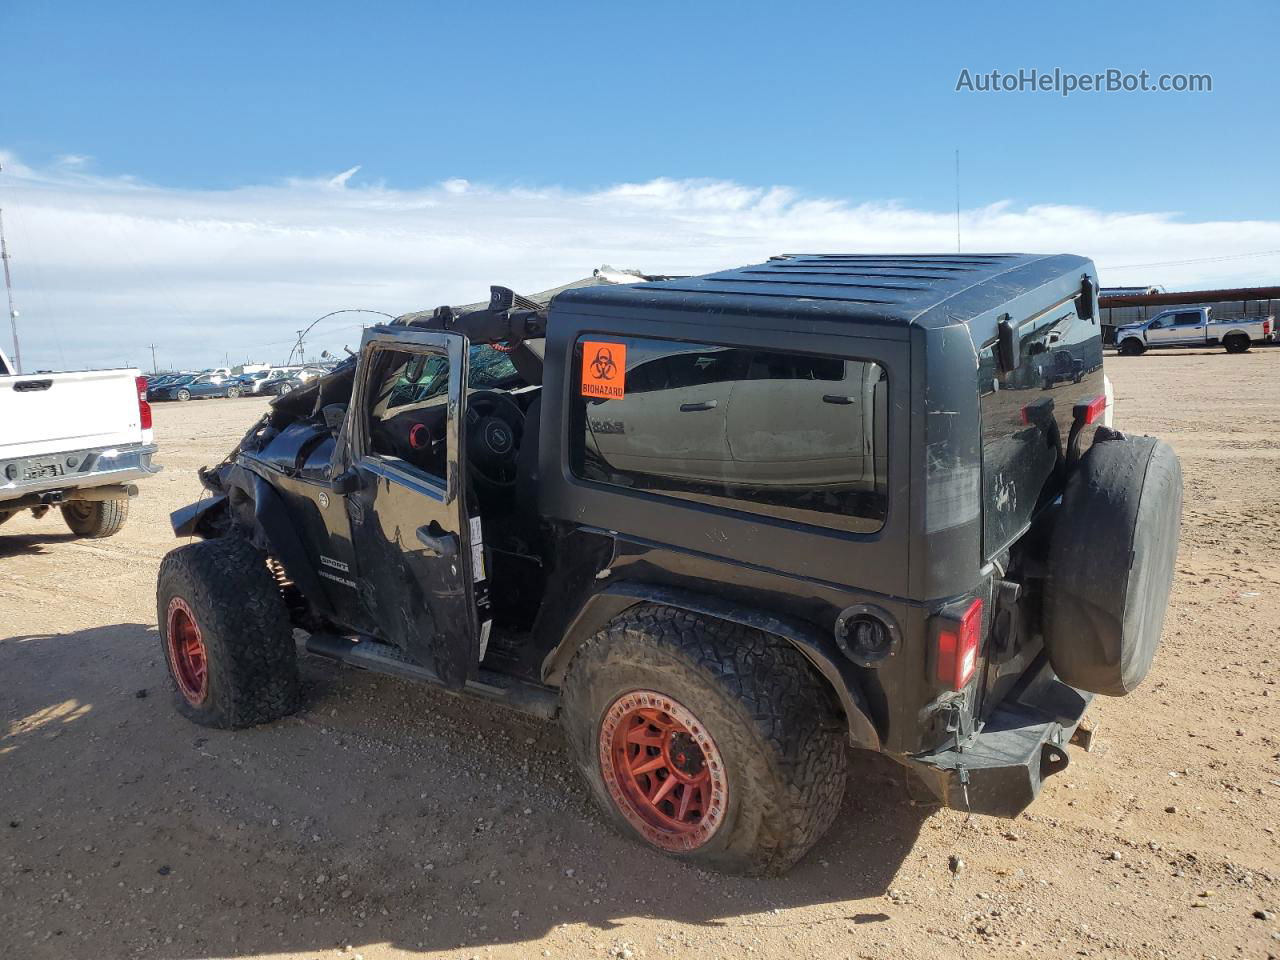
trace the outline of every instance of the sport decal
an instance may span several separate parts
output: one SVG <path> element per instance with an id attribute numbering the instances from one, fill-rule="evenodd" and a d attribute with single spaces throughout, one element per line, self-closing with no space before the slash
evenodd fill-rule
<path id="1" fill-rule="evenodd" d="M 611 399 L 621 399 L 625 393 L 626 345 L 620 343 L 583 341 L 583 363 L 581 377 L 581 395 L 585 397 Z"/>

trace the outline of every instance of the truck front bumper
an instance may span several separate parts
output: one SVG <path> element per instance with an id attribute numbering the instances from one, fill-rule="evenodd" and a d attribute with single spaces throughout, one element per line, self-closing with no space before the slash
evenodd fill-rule
<path id="1" fill-rule="evenodd" d="M 153 444 L 134 444 L 104 449 L 74 450 L 0 462 L 0 507 L 20 499 L 25 506 L 31 499 L 55 502 L 59 493 L 64 494 L 64 499 L 73 499 L 72 490 L 111 485 L 121 485 L 159 473 L 162 468 L 152 464 L 151 459 L 159 448 Z"/>
<path id="2" fill-rule="evenodd" d="M 911 757 L 908 762 L 937 798 L 948 807 L 1013 819 L 1037 797 L 1045 777 L 1066 769 L 1069 760 L 1066 748 L 1079 726 L 1093 695 L 1077 690 L 1059 680 L 1046 663 L 990 714 L 979 731 L 963 743 L 938 752 Z"/>

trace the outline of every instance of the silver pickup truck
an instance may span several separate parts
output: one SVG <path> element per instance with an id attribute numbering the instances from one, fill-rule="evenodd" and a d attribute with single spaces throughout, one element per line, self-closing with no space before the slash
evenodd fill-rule
<path id="1" fill-rule="evenodd" d="M 1119 327 L 1116 331 L 1115 343 L 1121 354 L 1135 356 L 1143 353 L 1150 348 L 1222 345 L 1229 354 L 1246 352 L 1254 342 L 1268 342 L 1276 338 L 1275 317 L 1251 317 L 1213 318 L 1211 307 L 1185 307 L 1164 311 L 1148 320 Z"/>

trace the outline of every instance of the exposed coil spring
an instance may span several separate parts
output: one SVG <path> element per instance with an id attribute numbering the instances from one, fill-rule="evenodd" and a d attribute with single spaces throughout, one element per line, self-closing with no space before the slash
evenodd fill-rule
<path id="1" fill-rule="evenodd" d="M 290 620 L 295 625 L 301 624 L 305 619 L 308 612 L 308 606 L 301 592 L 293 581 L 289 579 L 284 567 L 273 557 L 267 557 L 267 564 L 268 569 L 276 583 L 281 596 L 289 612 Z"/>

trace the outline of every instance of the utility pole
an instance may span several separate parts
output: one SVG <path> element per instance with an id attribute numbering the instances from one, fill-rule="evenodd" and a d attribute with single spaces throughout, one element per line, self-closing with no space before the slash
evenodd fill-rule
<path id="1" fill-rule="evenodd" d="M 157 345 L 153 344 L 149 345 L 151 352 L 153 364 L 153 375 L 158 374 L 158 367 L 157 367 L 155 351 Z"/>
<path id="2" fill-rule="evenodd" d="M 0 259 L 3 263 L 3 267 L 12 337 L 14 373 L 20 373 L 22 368 L 17 325 L 17 321 L 19 314 L 14 305 L 8 252 L 3 230 L 2 208 L 0 211 Z"/>

